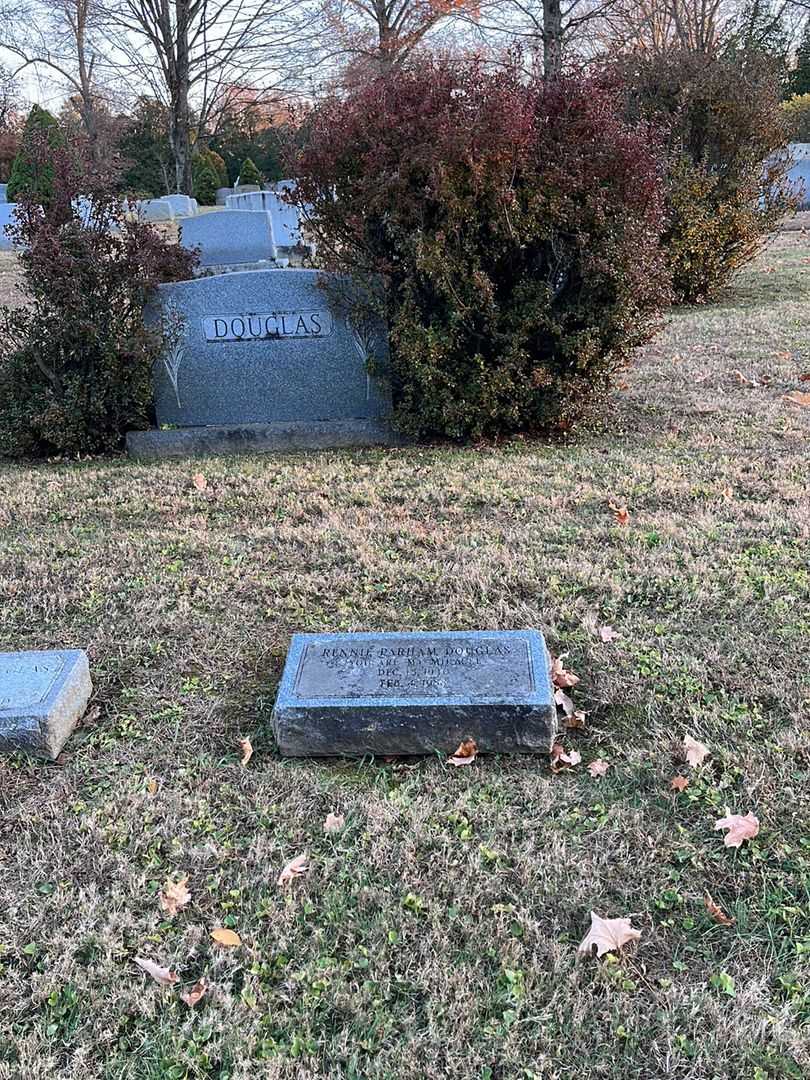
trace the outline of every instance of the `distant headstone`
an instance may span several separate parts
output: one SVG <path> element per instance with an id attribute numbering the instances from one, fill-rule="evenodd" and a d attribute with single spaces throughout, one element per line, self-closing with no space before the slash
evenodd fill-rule
<path id="1" fill-rule="evenodd" d="M 24 750 L 35 755 L 56 758 L 85 711 L 92 689 L 87 655 L 79 650 L 0 653 L 0 751 Z"/>
<path id="2" fill-rule="evenodd" d="M 165 196 L 161 201 L 165 201 L 171 205 L 174 211 L 176 217 L 189 217 L 195 215 L 198 209 L 197 201 L 186 195 L 177 193 Z"/>
<path id="3" fill-rule="evenodd" d="M 14 246 L 12 240 L 7 231 L 7 227 L 17 222 L 14 216 L 17 207 L 17 203 L 10 203 L 4 202 L 0 204 L 0 250 L 13 250 Z"/>
<path id="4" fill-rule="evenodd" d="M 7 203 L 7 183 L 2 183 L 0 186 L 0 203 Z"/>
<path id="5" fill-rule="evenodd" d="M 231 187 L 221 187 L 216 190 L 216 206 L 225 206 L 227 197 L 232 194 L 234 189 Z"/>
<path id="6" fill-rule="evenodd" d="M 234 186 L 233 191 L 236 194 L 253 192 L 257 192 L 261 190 L 258 184 L 238 184 Z"/>
<path id="7" fill-rule="evenodd" d="M 269 190 L 244 194 L 235 194 L 227 197 L 226 204 L 231 209 L 263 210 L 271 216 L 274 239 L 277 247 L 296 247 L 303 244 L 300 225 L 300 215 L 298 209 L 285 201 L 280 192 L 287 189 L 280 188 L 279 191 Z M 290 180 L 283 183 L 295 185 Z"/>
<path id="8" fill-rule="evenodd" d="M 262 423 L 274 421 L 377 418 L 390 415 L 390 397 L 386 382 L 367 373 L 366 360 L 368 353 L 385 362 L 388 350 L 383 327 L 377 327 L 363 339 L 346 321 L 333 313 L 319 284 L 320 271 L 270 269 L 222 274 L 158 286 L 158 300 L 147 312 L 147 319 L 173 322 L 176 330 L 171 350 L 155 367 L 157 425 L 187 426 Z"/>
<path id="9" fill-rule="evenodd" d="M 135 203 L 135 209 L 140 219 L 145 222 L 170 221 L 174 220 L 176 215 L 173 206 L 166 198 L 162 199 L 141 200 Z"/>
<path id="10" fill-rule="evenodd" d="M 397 754 L 452 753 L 464 739 L 474 739 L 481 753 L 549 753 L 555 731 L 556 711 L 550 677 L 550 658 L 542 635 L 537 630 L 417 633 L 294 634 L 271 719 L 280 752 L 292 756 L 361 756 L 365 754 Z"/>
<path id="11" fill-rule="evenodd" d="M 798 210 L 810 210 L 810 143 L 790 143 L 788 149 L 793 162 L 786 177 L 794 185 L 799 196 Z"/>
<path id="12" fill-rule="evenodd" d="M 241 265 L 274 260 L 276 256 L 270 217 L 262 211 L 226 210 L 212 212 L 185 219 L 181 223 L 181 243 L 186 247 L 199 247 L 201 251 L 201 266 L 205 267 Z"/>

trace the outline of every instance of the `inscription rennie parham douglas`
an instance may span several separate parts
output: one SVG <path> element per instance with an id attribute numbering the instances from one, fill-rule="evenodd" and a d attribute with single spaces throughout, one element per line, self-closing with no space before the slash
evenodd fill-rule
<path id="1" fill-rule="evenodd" d="M 532 693 L 535 689 L 530 652 L 526 642 L 483 641 L 479 638 L 437 637 L 425 645 L 372 643 L 348 647 L 311 643 L 304 648 L 295 681 L 295 694 L 302 698 L 315 698 L 475 696 L 494 696 L 505 691 L 511 694 Z"/>
<path id="2" fill-rule="evenodd" d="M 256 340 L 324 338 L 331 334 L 334 326 L 331 314 L 325 310 L 286 310 L 273 312 L 256 312 L 241 314 L 226 314 L 206 316 L 202 319 L 203 334 L 207 342 L 219 342 Z"/>

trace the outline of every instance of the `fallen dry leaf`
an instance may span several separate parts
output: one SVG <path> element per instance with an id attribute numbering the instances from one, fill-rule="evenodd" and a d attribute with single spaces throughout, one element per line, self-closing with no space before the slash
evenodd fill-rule
<path id="1" fill-rule="evenodd" d="M 557 689 L 555 692 L 555 702 L 557 706 L 562 708 L 565 716 L 572 716 L 575 712 L 574 704 L 571 698 L 561 689 Z"/>
<path id="2" fill-rule="evenodd" d="M 581 729 L 585 727 L 587 713 L 581 710 L 576 710 L 570 716 L 566 716 L 564 720 L 565 727 L 572 730 Z"/>
<path id="3" fill-rule="evenodd" d="M 564 668 L 562 661 L 565 656 L 561 656 L 557 658 L 552 658 L 551 673 L 551 679 L 554 686 L 563 689 L 568 689 L 578 684 L 580 680 L 578 676 Z"/>
<path id="4" fill-rule="evenodd" d="M 158 789 L 158 783 L 156 779 L 152 778 L 147 781 L 146 788 L 147 792 L 150 796 L 154 795 Z"/>
<path id="5" fill-rule="evenodd" d="M 609 643 L 621 636 L 611 625 L 605 625 L 599 628 L 599 634 L 600 638 L 603 643 Z"/>
<path id="6" fill-rule="evenodd" d="M 325 832 L 330 833 L 339 831 L 343 828 L 345 821 L 344 815 L 335 814 L 330 812 L 326 817 L 323 827 Z"/>
<path id="7" fill-rule="evenodd" d="M 689 779 L 681 775 L 675 775 L 670 782 L 670 786 L 674 791 L 683 792 L 689 784 Z"/>
<path id="8" fill-rule="evenodd" d="M 794 391 L 784 395 L 786 400 L 794 404 L 804 407 L 810 407 L 810 392 Z"/>
<path id="9" fill-rule="evenodd" d="M 628 525 L 629 520 L 629 510 L 625 504 L 617 505 L 609 502 L 609 509 L 613 512 L 616 523 L 622 526 Z"/>
<path id="10" fill-rule="evenodd" d="M 161 985 L 168 986 L 178 982 L 179 977 L 176 973 L 165 967 L 161 966 L 146 958 L 136 956 L 133 961 L 157 982 Z"/>
<path id="11" fill-rule="evenodd" d="M 801 373 L 799 376 L 799 381 L 810 381 L 810 372 L 805 372 L 807 373 Z"/>
<path id="12" fill-rule="evenodd" d="M 715 921 L 724 926 L 729 926 L 733 925 L 735 920 L 724 912 L 716 903 L 708 893 L 705 894 L 704 903 L 707 911 Z"/>
<path id="13" fill-rule="evenodd" d="M 739 369 L 734 371 L 734 373 L 739 381 L 742 385 L 746 385 L 750 387 L 755 387 L 758 385 L 756 381 L 746 376 Z"/>
<path id="14" fill-rule="evenodd" d="M 640 939 L 641 931 L 633 928 L 629 918 L 604 919 L 591 911 L 591 926 L 588 933 L 579 946 L 578 951 L 590 955 L 594 954 L 599 957 L 606 953 L 620 950 L 628 941 Z"/>
<path id="15" fill-rule="evenodd" d="M 308 858 L 308 853 L 304 852 L 287 863 L 282 870 L 278 878 L 278 886 L 284 886 L 293 881 L 297 877 L 309 871 Z"/>
<path id="16" fill-rule="evenodd" d="M 759 820 L 750 812 L 745 815 L 733 814 L 718 820 L 714 826 L 714 830 L 723 829 L 728 830 L 724 838 L 725 847 L 740 847 L 745 840 L 755 838 L 759 831 Z"/>
<path id="17" fill-rule="evenodd" d="M 253 754 L 253 749 L 251 741 L 247 736 L 238 740 L 238 744 L 241 751 L 241 765 L 246 768 Z"/>
<path id="18" fill-rule="evenodd" d="M 167 880 L 159 896 L 159 906 L 170 916 L 174 916 L 191 901 L 191 895 L 187 888 L 188 876 L 177 882 Z"/>
<path id="19" fill-rule="evenodd" d="M 555 743 L 552 748 L 550 756 L 552 772 L 559 772 L 566 768 L 570 768 L 575 766 L 581 762 L 581 755 L 578 751 L 574 750 L 566 752 L 561 743 Z"/>
<path id="20" fill-rule="evenodd" d="M 186 992 L 182 992 L 179 996 L 188 1006 L 193 1008 L 202 998 L 205 994 L 207 990 L 207 985 L 202 978 Z"/>
<path id="21" fill-rule="evenodd" d="M 202 492 L 206 490 L 207 486 L 207 481 L 205 477 L 202 473 L 195 473 L 192 479 L 193 484 L 196 490 Z"/>
<path id="22" fill-rule="evenodd" d="M 609 768 L 609 763 L 603 759 L 596 759 L 587 766 L 589 772 L 592 777 L 597 778 L 605 775 Z"/>
<path id="23" fill-rule="evenodd" d="M 711 752 L 705 745 L 699 742 L 689 735 L 685 735 L 683 742 L 683 747 L 688 764 L 693 767 L 698 767 Z"/>
<path id="24" fill-rule="evenodd" d="M 211 931 L 210 935 L 217 943 L 227 947 L 237 947 L 242 944 L 240 936 L 232 930 L 220 927 Z"/>
<path id="25" fill-rule="evenodd" d="M 475 759 L 478 752 L 476 741 L 472 739 L 465 739 L 460 744 L 454 754 L 447 758 L 447 762 L 456 766 L 463 766 L 470 765 Z"/>

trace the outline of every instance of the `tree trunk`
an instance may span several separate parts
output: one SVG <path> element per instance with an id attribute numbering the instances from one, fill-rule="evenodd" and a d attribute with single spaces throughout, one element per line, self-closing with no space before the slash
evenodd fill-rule
<path id="1" fill-rule="evenodd" d="M 190 132 L 189 91 L 189 0 L 176 0 L 175 6 L 176 18 L 176 37 L 171 92 L 170 125 L 170 139 L 175 160 L 175 171 L 176 191 L 191 196 L 193 192 Z"/>
<path id="2" fill-rule="evenodd" d="M 563 39 L 561 0 L 543 0 L 543 68 L 545 81 L 549 82 L 559 79 L 562 73 L 562 51 Z"/>

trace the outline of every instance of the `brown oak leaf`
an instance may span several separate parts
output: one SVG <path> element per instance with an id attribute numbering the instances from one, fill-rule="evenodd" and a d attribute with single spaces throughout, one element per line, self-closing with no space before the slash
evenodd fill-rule
<path id="1" fill-rule="evenodd" d="M 603 643 L 609 643 L 621 636 L 611 625 L 602 625 L 599 630 L 599 634 L 600 638 Z"/>
<path id="2" fill-rule="evenodd" d="M 335 814 L 331 812 L 327 814 L 323 827 L 323 830 L 328 833 L 338 832 L 342 829 L 345 823 L 344 815 Z"/>
<path id="3" fill-rule="evenodd" d="M 604 919 L 592 911 L 591 916 L 591 926 L 587 934 L 579 946 L 578 951 L 590 955 L 595 955 L 599 957 L 606 953 L 620 950 L 628 941 L 640 939 L 641 931 L 632 927 L 629 918 Z"/>
<path id="4" fill-rule="evenodd" d="M 688 764 L 693 767 L 701 765 L 704 760 L 711 752 L 703 743 L 697 741 L 690 735 L 685 735 L 683 742 L 683 747 Z"/>
<path id="5" fill-rule="evenodd" d="M 551 673 L 551 679 L 554 686 L 561 689 L 568 689 L 578 684 L 580 680 L 578 676 L 573 673 L 566 670 L 563 665 L 564 653 L 561 657 L 552 658 Z"/>
<path id="6" fill-rule="evenodd" d="M 474 739 L 469 738 L 462 741 L 454 753 L 447 759 L 447 763 L 457 766 L 464 766 L 472 764 L 476 757 L 478 752 L 477 744 Z"/>
<path id="7" fill-rule="evenodd" d="M 170 917 L 174 916 L 191 901 L 191 895 L 187 887 L 188 877 L 186 876 L 177 882 L 167 881 L 158 897 L 160 906 Z"/>
<path id="8" fill-rule="evenodd" d="M 280 873 L 277 882 L 279 886 L 285 886 L 292 882 L 296 877 L 300 876 L 309 871 L 308 853 L 304 852 L 287 863 Z"/>
<path id="9" fill-rule="evenodd" d="M 198 1004 L 207 991 L 207 985 L 204 979 L 200 979 L 197 983 L 192 986 L 188 991 L 184 992 L 179 995 L 182 1001 L 192 1008 Z"/>
<path id="10" fill-rule="evenodd" d="M 557 706 L 563 709 L 565 716 L 572 716 L 575 712 L 574 704 L 571 698 L 561 689 L 557 689 L 555 692 L 555 702 Z"/>
<path id="11" fill-rule="evenodd" d="M 733 925 L 735 920 L 726 914 L 707 892 L 704 898 L 704 903 L 707 911 L 715 921 L 724 926 L 729 926 Z"/>
<path id="12" fill-rule="evenodd" d="M 206 490 L 207 486 L 207 481 L 205 476 L 201 473 L 195 473 L 192 480 L 194 486 L 197 491 L 202 492 Z"/>
<path id="13" fill-rule="evenodd" d="M 613 503 L 609 503 L 609 509 L 613 512 L 616 523 L 622 526 L 626 526 L 629 522 L 629 511 L 626 505 L 622 504 L 618 505 Z"/>
<path id="14" fill-rule="evenodd" d="M 251 741 L 247 736 L 238 740 L 238 744 L 241 751 L 241 760 L 240 762 L 243 767 L 247 766 L 253 754 L 253 749 Z"/>
<path id="15" fill-rule="evenodd" d="M 684 791 L 689 784 L 689 779 L 681 775 L 677 775 L 671 779 L 670 786 L 674 791 L 680 792 Z"/>
<path id="16" fill-rule="evenodd" d="M 551 760 L 551 770 L 555 773 L 559 772 L 566 768 L 572 768 L 581 762 L 581 755 L 577 750 L 565 751 L 562 743 L 555 743 L 552 748 L 550 756 Z"/>
<path id="17" fill-rule="evenodd" d="M 168 986 L 177 983 L 179 979 L 178 975 L 167 968 L 157 964 L 149 959 L 136 956 L 133 959 L 136 964 L 162 986 Z"/>
<path id="18" fill-rule="evenodd" d="M 724 838 L 724 845 L 730 847 L 740 847 L 745 840 L 755 838 L 759 831 L 759 822 L 752 812 L 745 815 L 733 814 L 717 820 L 714 826 L 714 830 L 723 829 L 728 830 Z"/>
<path id="19" fill-rule="evenodd" d="M 609 763 L 603 759 L 596 759 L 590 763 L 587 767 L 590 774 L 594 779 L 605 775 L 609 768 Z"/>
<path id="20" fill-rule="evenodd" d="M 581 710 L 576 710 L 570 716 L 566 716 L 564 720 L 565 728 L 573 730 L 585 728 L 586 718 L 586 713 Z"/>
<path id="21" fill-rule="evenodd" d="M 794 404 L 804 407 L 810 407 L 810 392 L 794 391 L 784 395 L 785 399 L 793 404 Z"/>

